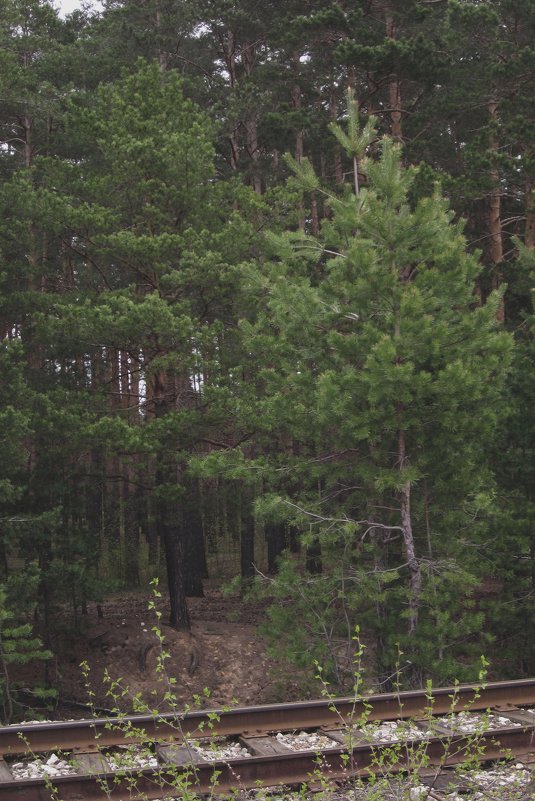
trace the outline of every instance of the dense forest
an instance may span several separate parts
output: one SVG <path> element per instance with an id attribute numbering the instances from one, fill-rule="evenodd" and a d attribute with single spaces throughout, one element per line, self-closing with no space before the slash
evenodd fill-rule
<path id="1" fill-rule="evenodd" d="M 88 604 L 119 588 L 136 589 L 158 574 L 169 592 L 170 625 L 189 628 L 188 597 L 203 595 L 203 580 L 236 578 L 236 591 L 266 597 L 269 636 L 296 663 L 319 659 L 337 689 L 350 687 L 357 626 L 373 647 L 374 675 L 386 682 L 403 652 L 401 678 L 408 686 L 473 678 L 485 653 L 495 677 L 520 677 L 535 671 L 535 644 L 526 623 L 535 612 L 535 315 L 535 1 L 523 0 L 105 0 L 102 12 L 78 11 L 62 19 L 46 0 L 1 0 L 0 299 L 0 651 L 3 667 L 49 649 L 60 609 L 81 626 Z"/>

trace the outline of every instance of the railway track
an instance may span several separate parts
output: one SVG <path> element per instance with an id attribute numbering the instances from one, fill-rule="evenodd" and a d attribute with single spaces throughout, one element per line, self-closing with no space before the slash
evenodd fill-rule
<path id="1" fill-rule="evenodd" d="M 487 684 L 483 687 L 463 686 L 435 689 L 430 695 L 420 691 L 375 695 L 360 699 L 341 699 L 208 711 L 192 711 L 184 715 L 128 716 L 119 721 L 111 719 L 18 725 L 0 728 L 0 801 L 90 801 L 171 798 L 177 785 L 191 786 L 193 792 L 223 794 L 235 789 L 301 784 L 321 775 L 326 781 L 344 781 L 353 776 L 368 777 L 372 773 L 410 771 L 418 764 L 434 771 L 465 762 L 468 756 L 481 762 L 501 759 L 507 754 L 526 761 L 535 760 L 535 679 Z M 69 774 L 15 779 L 16 770 L 30 754 L 33 760 L 41 755 L 42 762 L 59 762 L 58 751 L 69 763 Z"/>

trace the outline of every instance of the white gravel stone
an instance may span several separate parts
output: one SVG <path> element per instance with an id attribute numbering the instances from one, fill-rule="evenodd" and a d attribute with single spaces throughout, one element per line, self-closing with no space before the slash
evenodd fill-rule
<path id="1" fill-rule="evenodd" d="M 360 730 L 366 739 L 372 742 L 381 743 L 423 739 L 430 736 L 429 732 L 421 729 L 408 721 L 400 720 L 394 721 L 386 721 L 378 723 L 370 723 L 365 725 Z"/>
<path id="2" fill-rule="evenodd" d="M 520 762 L 514 765 L 498 766 L 491 769 L 466 772 L 459 777 L 461 784 L 468 790 L 469 795 L 453 792 L 445 797 L 450 801 L 497 801 L 529 801 L 535 797 L 531 789 L 527 789 L 534 775 Z"/>
<path id="3" fill-rule="evenodd" d="M 522 726 L 522 723 L 513 721 L 504 716 L 489 714 L 482 714 L 470 712 L 462 712 L 446 716 L 435 718 L 438 723 L 449 728 L 456 734 L 470 734 L 478 732 L 491 731 L 505 727 L 511 727 L 518 728 Z"/>
<path id="4" fill-rule="evenodd" d="M 121 746 L 115 751 L 106 753 L 105 757 L 109 765 L 111 771 L 127 770 L 128 771 L 141 770 L 158 767 L 158 760 L 154 754 L 145 748 L 130 745 L 128 746 Z"/>
<path id="5" fill-rule="evenodd" d="M 238 743 L 231 741 L 204 742 L 200 741 L 189 741 L 190 748 L 199 755 L 203 761 L 222 761 L 231 759 L 246 758 L 252 756 L 249 751 Z"/>
<path id="6" fill-rule="evenodd" d="M 320 733 L 311 733 L 302 731 L 297 733 L 284 733 L 278 732 L 275 736 L 278 741 L 288 747 L 292 750 L 297 751 L 313 750 L 314 751 L 332 748 L 339 748 L 341 744 Z"/>
<path id="7" fill-rule="evenodd" d="M 44 762 L 44 757 L 31 760 L 25 760 L 12 763 L 10 767 L 13 777 L 19 779 L 53 777 L 76 774 L 76 770 L 69 762 L 67 758 L 62 758 L 53 752 Z"/>

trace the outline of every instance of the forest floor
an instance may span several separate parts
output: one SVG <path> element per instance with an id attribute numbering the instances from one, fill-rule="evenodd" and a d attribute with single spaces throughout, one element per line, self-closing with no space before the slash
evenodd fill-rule
<path id="1" fill-rule="evenodd" d="M 264 618 L 264 607 L 258 604 L 244 604 L 238 597 L 225 597 L 218 589 L 208 589 L 204 598 L 188 599 L 193 628 L 191 634 L 174 630 L 165 624 L 168 612 L 163 601 L 158 607 L 162 614 L 161 632 L 165 639 L 164 650 L 170 655 L 164 660 L 165 672 L 157 671 L 162 651 L 152 627 L 157 625 L 155 611 L 148 611 L 147 595 L 121 594 L 101 603 L 102 617 L 98 617 L 96 605 L 90 603 L 87 616 L 83 616 L 83 632 L 75 635 L 66 612 L 64 631 L 54 647 L 55 657 L 48 665 L 48 681 L 58 688 L 61 705 L 71 701 L 83 704 L 89 701 L 88 684 L 96 707 L 107 709 L 117 706 L 124 712 L 132 712 L 132 699 L 137 695 L 151 708 L 165 709 L 164 695 L 168 687 L 167 678 L 177 679 L 172 688 L 179 705 L 192 704 L 194 696 L 200 696 L 203 707 L 235 703 L 245 705 L 297 699 L 303 691 L 293 669 L 268 657 L 265 642 L 257 631 Z M 114 700 L 106 673 L 118 684 L 114 692 L 121 696 Z M 84 678 L 80 664 L 84 660 L 89 666 L 88 683 Z"/>

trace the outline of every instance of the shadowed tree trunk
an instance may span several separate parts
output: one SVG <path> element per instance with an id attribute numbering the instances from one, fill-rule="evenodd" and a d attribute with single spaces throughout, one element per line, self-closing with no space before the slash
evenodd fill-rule
<path id="1" fill-rule="evenodd" d="M 268 570 L 271 574 L 277 572 L 278 566 L 278 558 L 286 548 L 287 544 L 287 538 L 286 525 L 283 523 L 276 523 L 265 525 L 265 533 L 267 541 Z"/>
<path id="2" fill-rule="evenodd" d="M 186 599 L 185 570 L 186 546 L 184 540 L 184 527 L 182 523 L 182 511 L 179 500 L 173 497 L 173 488 L 170 484 L 170 477 L 177 474 L 177 466 L 161 457 L 156 472 L 156 491 L 158 507 L 158 528 L 165 552 L 170 606 L 170 625 L 175 629 L 191 630 L 191 623 Z M 169 398 L 174 396 L 174 389 L 169 386 L 171 382 L 164 373 L 156 373 L 153 378 L 153 393 L 155 418 L 164 417 L 168 410 Z"/>
<path id="3" fill-rule="evenodd" d="M 313 575 L 318 575 L 322 574 L 323 570 L 321 548 L 319 541 L 315 541 L 308 546 L 306 550 L 306 560 L 305 564 L 307 572 Z"/>
<path id="4" fill-rule="evenodd" d="M 390 80 L 388 90 L 391 125 L 391 136 L 398 142 L 402 142 L 402 125 L 401 98 L 400 81 L 395 74 Z M 386 26 L 387 37 L 394 41 L 396 37 L 394 22 L 391 15 L 387 10 Z"/>
<path id="5" fill-rule="evenodd" d="M 170 615 L 169 622 L 172 627 L 179 630 L 191 631 L 191 623 L 186 598 L 183 570 L 185 555 L 182 526 L 180 524 L 180 510 L 177 502 L 165 500 L 161 502 L 160 507 L 159 523 L 161 537 L 165 550 L 168 587 L 170 606 Z"/>
<path id="6" fill-rule="evenodd" d="M 501 285 L 503 278 L 502 274 L 503 250 L 501 215 L 501 198 L 500 177 L 498 167 L 493 163 L 490 172 L 490 178 L 493 185 L 489 195 L 488 206 L 489 253 L 491 263 L 493 267 L 492 284 L 493 288 L 497 288 Z M 496 124 L 498 116 L 496 100 L 489 100 L 488 109 L 492 122 Z M 498 146 L 494 132 L 492 132 L 489 141 L 489 147 L 493 155 L 498 155 Z M 497 320 L 503 323 L 505 316 L 503 298 L 496 313 Z"/>
<path id="7" fill-rule="evenodd" d="M 333 169 L 335 182 L 340 185 L 343 184 L 344 177 L 343 174 L 342 153 L 340 145 L 336 140 L 334 145 L 333 156 Z M 329 97 L 329 115 L 332 122 L 336 122 L 338 117 L 338 113 L 336 101 L 336 88 L 332 86 Z"/>
<path id="8" fill-rule="evenodd" d="M 254 562 L 255 556 L 254 552 L 255 524 L 253 513 L 253 493 L 246 487 L 242 487 L 241 496 L 241 520 L 240 543 L 240 573 L 244 584 L 249 583 L 253 577 L 255 572 Z"/>
<path id="9" fill-rule="evenodd" d="M 535 179 L 532 179 L 527 182 L 526 189 L 526 207 L 525 242 L 526 247 L 533 249 L 535 248 Z"/>
<path id="10" fill-rule="evenodd" d="M 197 479 L 191 479 L 186 481 L 186 490 L 183 502 L 182 525 L 184 529 L 184 540 L 186 545 L 184 571 L 184 579 L 186 597 L 204 597 L 203 578 L 207 576 L 207 567 L 201 511 L 200 507 L 201 499 L 199 488 L 199 483 Z"/>

